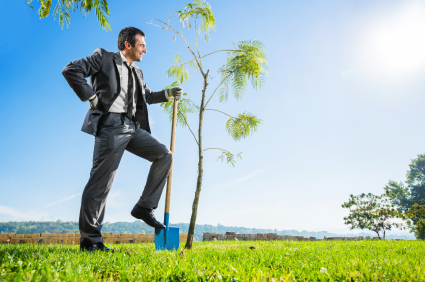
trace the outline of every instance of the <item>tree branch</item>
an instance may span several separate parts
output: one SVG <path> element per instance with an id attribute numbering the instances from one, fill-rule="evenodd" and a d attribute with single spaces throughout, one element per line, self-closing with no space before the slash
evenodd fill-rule
<path id="1" fill-rule="evenodd" d="M 197 60 L 197 56 L 196 55 L 190 47 L 190 46 L 185 38 L 183 34 L 182 28 L 180 22 L 179 23 L 180 28 L 180 32 L 176 31 L 168 24 L 162 21 L 155 18 L 153 19 L 156 20 L 164 24 L 165 25 L 167 25 L 167 28 L 163 27 L 162 26 L 147 22 L 147 24 L 150 24 L 161 28 L 165 30 L 169 30 L 181 36 L 187 45 L 187 47 L 189 50 L 193 55 L 194 56 L 201 73 L 202 73 L 203 76 L 205 76 L 205 73 L 203 72 L 201 63 Z"/>
<path id="2" fill-rule="evenodd" d="M 207 56 L 217 52 L 228 51 L 241 51 L 239 50 L 221 50 L 215 51 L 203 56 L 200 56 L 199 50 L 198 50 L 197 51 L 199 56 L 197 57 L 200 59 L 201 59 Z M 196 59 L 193 59 L 185 63 L 179 65 L 182 66 L 184 65 L 187 64 L 192 61 Z M 195 27 L 196 29 L 196 25 L 195 23 Z M 198 46 L 197 48 L 198 49 Z"/>
<path id="3" fill-rule="evenodd" d="M 210 100 L 211 100 L 215 93 L 219 88 L 227 79 L 231 74 L 228 75 L 224 78 L 213 92 L 211 96 L 208 100 L 205 105 L 205 107 L 207 106 Z"/>
<path id="4" fill-rule="evenodd" d="M 237 118 L 230 115 L 221 111 L 214 109 L 204 109 L 206 110 L 210 110 L 219 112 L 224 114 L 232 118 L 238 119 Z"/>
<path id="5" fill-rule="evenodd" d="M 220 148 L 206 148 L 208 149 L 204 149 L 203 151 L 210 150 L 214 149 L 219 150 L 230 153 L 230 154 L 234 155 L 234 154 L 224 149 Z"/>
<path id="6" fill-rule="evenodd" d="M 185 63 L 179 65 L 179 67 L 180 67 L 189 63 L 195 60 L 196 59 L 193 59 Z"/>
<path id="7" fill-rule="evenodd" d="M 170 27 L 172 26 L 166 25 L 170 28 L 166 28 L 156 24 L 147 22 L 145 23 L 150 24 L 161 28 L 165 30 L 169 30 L 180 35 L 181 34 L 177 31 L 176 31 L 172 28 Z M 155 20 L 157 20 L 156 18 Z"/>
<path id="8" fill-rule="evenodd" d="M 187 45 L 187 47 L 189 50 L 193 55 L 197 63 L 201 73 L 205 78 L 205 74 L 202 69 L 202 65 L 200 61 L 198 61 L 197 57 L 194 51 L 191 49 L 189 44 L 185 38 L 183 34 L 182 29 L 180 22 L 179 21 L 180 31 L 181 29 L 181 34 L 179 34 L 183 39 Z"/>
<path id="9" fill-rule="evenodd" d="M 168 20 L 167 25 L 168 27 L 169 25 L 169 23 L 172 16 L 171 12 Z"/>
<path id="10" fill-rule="evenodd" d="M 205 55 L 199 58 L 203 58 L 217 52 L 225 52 L 223 51 L 232 52 L 230 51 L 242 52 L 242 50 L 237 50 L 239 49 L 233 50 L 227 50 L 223 49 L 225 50 L 220 50 L 214 51 Z"/>
<path id="11" fill-rule="evenodd" d="M 185 122 L 193 136 L 197 144 L 199 145 L 199 144 L 198 140 L 197 140 L 195 135 L 191 129 L 183 113 L 180 112 L 182 111 L 178 111 L 179 115 L 180 113 L 183 118 Z"/>
<path id="12" fill-rule="evenodd" d="M 220 50 L 212 52 L 203 56 L 200 56 L 199 50 L 197 51 L 200 59 L 201 59 L 207 56 L 217 52 L 230 51 L 242 51 L 240 50 Z M 189 63 L 190 62 L 196 59 L 193 59 L 189 61 L 180 65 L 181 66 L 182 66 Z M 196 29 L 196 25 L 195 23 L 195 27 Z"/>

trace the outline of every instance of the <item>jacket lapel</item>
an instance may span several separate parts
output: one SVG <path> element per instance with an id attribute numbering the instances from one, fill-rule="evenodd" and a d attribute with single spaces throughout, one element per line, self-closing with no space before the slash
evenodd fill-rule
<path id="1" fill-rule="evenodd" d="M 142 73 L 140 68 L 135 65 L 134 64 L 136 75 L 137 73 L 137 82 L 139 83 L 139 87 L 141 91 L 143 98 L 146 104 L 145 92 L 144 85 L 144 81 Z"/>
<path id="2" fill-rule="evenodd" d="M 120 55 L 120 51 L 116 52 L 118 53 L 114 53 L 113 59 L 115 63 L 116 70 L 117 70 L 119 74 L 119 78 L 117 78 L 118 85 L 119 85 L 118 89 L 120 89 L 122 82 L 122 60 Z"/>

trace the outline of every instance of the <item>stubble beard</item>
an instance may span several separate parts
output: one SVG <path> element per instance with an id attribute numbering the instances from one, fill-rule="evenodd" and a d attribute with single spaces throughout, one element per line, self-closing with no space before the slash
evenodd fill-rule
<path id="1" fill-rule="evenodd" d="M 135 53 L 135 57 L 134 61 L 139 61 L 139 63 L 142 59 L 143 58 L 138 56 L 140 55 L 136 54 Z"/>
<path id="2" fill-rule="evenodd" d="M 142 59 L 143 58 L 139 57 L 138 52 L 137 54 L 137 50 L 134 54 L 133 52 L 132 60 L 135 61 L 139 61 L 139 63 Z"/>

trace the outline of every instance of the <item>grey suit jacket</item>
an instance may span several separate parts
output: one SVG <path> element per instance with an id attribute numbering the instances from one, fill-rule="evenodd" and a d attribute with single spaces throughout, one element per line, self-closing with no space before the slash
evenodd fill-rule
<path id="1" fill-rule="evenodd" d="M 99 105 L 97 110 L 88 110 L 81 130 L 89 134 L 96 135 L 98 122 L 102 114 L 107 112 L 121 91 L 121 82 L 122 60 L 119 52 L 115 53 L 99 48 L 90 56 L 71 62 L 64 67 L 62 73 L 72 89 L 82 101 L 86 101 L 96 93 L 99 100 Z M 150 133 L 147 105 L 156 103 L 167 102 L 164 90 L 156 92 L 151 91 L 144 81 L 142 71 L 135 65 L 136 73 L 138 78 L 136 85 L 136 108 L 135 119 L 141 124 L 139 126 Z M 87 84 L 86 77 L 90 77 L 91 85 Z"/>

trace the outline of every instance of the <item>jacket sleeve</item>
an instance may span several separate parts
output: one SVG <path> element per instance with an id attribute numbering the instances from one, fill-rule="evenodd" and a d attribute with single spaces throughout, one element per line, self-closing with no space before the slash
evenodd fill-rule
<path id="1" fill-rule="evenodd" d="M 145 96 L 147 104 L 154 104 L 164 102 L 168 102 L 168 99 L 167 99 L 165 94 L 165 90 L 160 91 L 156 92 L 151 91 L 150 89 L 144 81 Z"/>
<path id="2" fill-rule="evenodd" d="M 98 47 L 91 56 L 74 61 L 67 64 L 62 71 L 62 73 L 65 78 L 70 86 L 81 100 L 81 101 L 85 102 L 95 94 L 91 86 L 87 82 L 85 78 L 90 76 L 96 73 L 101 69 L 102 65 L 102 56 L 101 52 L 102 50 Z"/>

